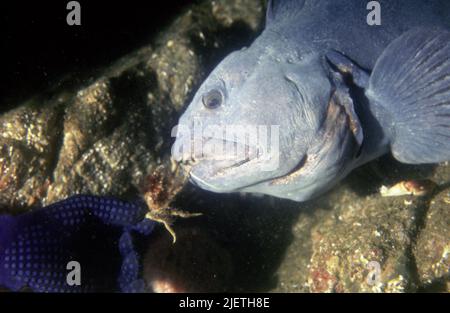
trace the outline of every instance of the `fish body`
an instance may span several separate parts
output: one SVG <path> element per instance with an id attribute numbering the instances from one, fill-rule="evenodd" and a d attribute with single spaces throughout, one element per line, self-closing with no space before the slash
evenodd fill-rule
<path id="1" fill-rule="evenodd" d="M 355 168 L 389 152 L 401 162 L 416 164 L 450 161 L 450 4 L 444 0 L 425 1 L 413 0 L 380 1 L 381 26 L 367 24 L 368 1 L 352 0 L 286 0 L 269 2 L 265 29 L 248 48 L 231 53 L 215 68 L 201 86 L 180 119 L 172 152 L 174 158 L 186 165 L 192 181 L 202 188 L 216 192 L 244 192 L 261 193 L 299 201 L 307 200 L 329 190 Z M 260 136 L 259 127 L 244 127 L 252 125 L 266 126 L 268 136 Z M 252 137 L 271 137 L 266 146 Z"/>

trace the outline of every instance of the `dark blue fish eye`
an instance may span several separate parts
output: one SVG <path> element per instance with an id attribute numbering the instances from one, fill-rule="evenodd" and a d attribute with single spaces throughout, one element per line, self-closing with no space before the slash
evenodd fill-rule
<path id="1" fill-rule="evenodd" d="M 223 95 L 221 91 L 217 89 L 212 89 L 203 95 L 202 100 L 204 106 L 209 109 L 215 109 L 222 105 L 223 101 Z"/>

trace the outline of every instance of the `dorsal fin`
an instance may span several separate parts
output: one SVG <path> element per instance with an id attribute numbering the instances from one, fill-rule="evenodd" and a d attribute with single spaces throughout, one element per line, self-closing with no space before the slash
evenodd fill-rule
<path id="1" fill-rule="evenodd" d="M 266 20 L 266 26 L 276 21 L 288 18 L 300 12 L 304 5 L 306 0 L 269 0 L 267 5 Z"/>

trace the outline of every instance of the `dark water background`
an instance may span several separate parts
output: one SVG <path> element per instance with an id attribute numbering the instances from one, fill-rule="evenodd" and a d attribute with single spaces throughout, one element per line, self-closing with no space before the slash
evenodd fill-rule
<path id="1" fill-rule="evenodd" d="M 153 1 L 142 1 L 130 0 L 124 1 L 88 0 L 80 0 L 81 10 L 81 26 L 69 26 L 66 22 L 68 0 L 51 1 L 6 1 L 0 5 L 1 26 L 1 65 L 0 112 L 7 110 L 19 101 L 23 101 L 38 91 L 52 87 L 64 73 L 84 73 L 94 68 L 107 65 L 122 56 L 146 44 L 190 4 L 197 1 L 175 0 Z"/>

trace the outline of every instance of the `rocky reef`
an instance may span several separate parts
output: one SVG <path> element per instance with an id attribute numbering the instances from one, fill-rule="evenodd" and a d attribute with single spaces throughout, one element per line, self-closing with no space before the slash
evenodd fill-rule
<path id="1" fill-rule="evenodd" d="M 174 228 L 189 237 L 192 232 L 185 229 L 196 229 L 195 234 L 201 233 L 199 244 L 211 240 L 211 254 L 225 254 L 227 264 L 219 267 L 215 258 L 214 267 L 204 272 L 210 273 L 217 268 L 228 272 L 212 275 L 227 281 L 226 287 L 209 282 L 203 286 L 214 285 L 213 290 L 293 292 L 381 292 L 450 291 L 450 165 L 422 166 L 409 166 L 399 163 L 387 156 L 358 169 L 330 193 L 316 200 L 300 203 L 271 198 L 236 194 L 226 195 L 204 192 L 177 178 L 170 163 L 171 131 L 184 107 L 209 71 L 229 52 L 251 43 L 263 27 L 265 7 L 264 0 L 216 0 L 197 3 L 190 6 L 147 45 L 82 80 L 70 77 L 51 89 L 29 98 L 25 103 L 7 104 L 11 109 L 0 115 L 0 213 L 18 213 L 81 193 L 116 196 L 125 199 L 133 200 L 155 190 L 152 186 L 155 171 L 164 167 L 164 179 L 159 181 L 158 198 L 161 202 L 183 210 L 204 213 L 201 217 L 176 221 Z M 382 197 L 378 189 L 383 185 L 390 186 L 402 181 L 428 178 L 438 186 L 423 196 Z M 198 260 L 208 266 L 207 250 Z M 198 279 L 209 280 L 211 276 L 198 274 Z M 182 257 L 196 257 L 181 251 Z M 189 266 L 185 259 L 182 266 Z M 199 285 L 191 282 L 184 285 Z"/>

